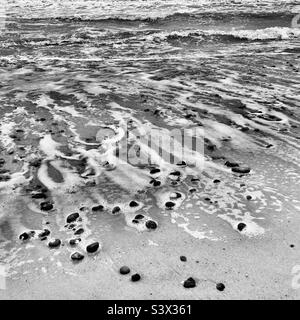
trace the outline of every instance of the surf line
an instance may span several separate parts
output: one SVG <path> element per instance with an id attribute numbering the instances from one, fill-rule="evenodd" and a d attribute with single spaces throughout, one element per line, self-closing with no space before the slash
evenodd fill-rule
<path id="1" fill-rule="evenodd" d="M 107 314 L 110 315 L 133 315 L 134 317 L 138 317 L 140 314 L 142 307 L 127 307 L 119 306 L 116 304 L 115 303 L 113 307 L 108 307 Z"/>

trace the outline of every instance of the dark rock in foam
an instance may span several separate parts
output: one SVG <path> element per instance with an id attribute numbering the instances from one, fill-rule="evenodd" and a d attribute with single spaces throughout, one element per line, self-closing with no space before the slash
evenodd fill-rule
<path id="1" fill-rule="evenodd" d="M 157 228 L 157 223 L 156 222 L 152 220 L 148 220 L 146 223 L 146 227 L 149 229 L 152 229 L 153 230 Z"/>
<path id="2" fill-rule="evenodd" d="M 95 242 L 91 244 L 86 247 L 86 251 L 89 253 L 94 253 L 98 250 L 100 245 L 99 246 L 99 242 Z"/>
<path id="3" fill-rule="evenodd" d="M 125 275 L 130 273 L 130 268 L 126 266 L 122 266 L 119 271 L 121 273 L 119 274 Z"/>
<path id="4" fill-rule="evenodd" d="M 71 259 L 74 261 L 80 261 L 84 259 L 84 255 L 80 254 L 82 253 L 76 252 L 71 255 Z"/>
<path id="5" fill-rule="evenodd" d="M 66 223 L 71 223 L 75 221 L 79 218 L 79 213 L 73 213 L 69 215 L 66 220 L 68 222 Z"/>

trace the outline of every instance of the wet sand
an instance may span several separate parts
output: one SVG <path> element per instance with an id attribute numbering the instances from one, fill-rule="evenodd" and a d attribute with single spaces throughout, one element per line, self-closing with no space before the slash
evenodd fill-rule
<path id="1" fill-rule="evenodd" d="M 289 6 L 282 8 L 274 4 L 264 13 L 246 5 L 241 13 L 232 13 L 231 7 L 221 15 L 203 12 L 172 13 L 149 19 L 141 17 L 94 17 L 96 10 L 87 9 L 83 18 L 61 16 L 54 3 L 49 19 L 40 5 L 35 9 L 28 6 L 27 16 L 16 7 L 9 8 L 5 30 L 1 31 L 0 90 L 0 267 L 6 267 L 5 290 L 0 289 L 0 299 L 299 299 L 300 292 L 295 283 L 300 258 L 299 139 L 299 29 L 291 28 L 288 20 L 293 16 Z M 184 288 L 184 282 L 191 277 L 197 282 L 194 288 Z M 127 265 L 132 272 L 122 276 L 118 269 Z M 131 282 L 131 276 L 137 273 L 142 277 L 139 281 Z M 181 145 L 182 132 L 190 143 Z"/>

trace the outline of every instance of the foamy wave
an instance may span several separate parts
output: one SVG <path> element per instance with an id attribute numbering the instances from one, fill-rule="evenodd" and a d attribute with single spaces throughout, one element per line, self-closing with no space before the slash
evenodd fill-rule
<path id="1" fill-rule="evenodd" d="M 300 29 L 284 27 L 274 27 L 270 28 L 253 30 L 235 30 L 231 31 L 211 30 L 206 31 L 198 30 L 191 30 L 168 32 L 162 32 L 147 36 L 148 40 L 156 41 L 163 40 L 174 40 L 184 38 L 195 38 L 204 40 L 208 37 L 222 37 L 230 40 L 230 38 L 235 39 L 247 40 L 251 41 L 262 40 L 284 40 L 296 38 L 300 37 Z"/>

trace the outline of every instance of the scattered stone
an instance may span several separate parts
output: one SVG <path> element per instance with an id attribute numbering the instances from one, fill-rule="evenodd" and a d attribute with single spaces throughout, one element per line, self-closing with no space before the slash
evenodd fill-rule
<path id="1" fill-rule="evenodd" d="M 152 220 L 148 220 L 146 223 L 146 227 L 149 229 L 153 229 L 153 230 L 157 228 L 157 223 L 156 222 Z"/>
<path id="2" fill-rule="evenodd" d="M 151 175 L 152 173 L 152 175 L 160 172 L 161 170 L 156 168 L 154 170 L 153 168 L 150 172 Z"/>
<path id="3" fill-rule="evenodd" d="M 137 224 L 139 223 L 139 220 L 135 219 L 134 220 L 133 218 L 132 223 Z"/>
<path id="4" fill-rule="evenodd" d="M 154 180 L 150 181 L 151 185 L 152 183 L 154 187 L 159 187 L 161 184 L 161 182 L 157 180 Z"/>
<path id="5" fill-rule="evenodd" d="M 252 198 L 252 196 L 248 195 L 246 197 L 247 200 L 251 200 Z"/>
<path id="6" fill-rule="evenodd" d="M 144 215 L 139 214 L 135 216 L 135 219 L 140 220 L 144 218 Z"/>
<path id="7" fill-rule="evenodd" d="M 47 198 L 47 195 L 43 193 L 35 193 L 34 195 L 33 193 L 31 197 L 34 199 L 43 199 Z"/>
<path id="8" fill-rule="evenodd" d="M 225 287 L 226 286 L 222 283 L 217 283 L 216 288 L 218 291 L 224 291 Z"/>
<path id="9" fill-rule="evenodd" d="M 126 266 L 122 266 L 119 271 L 121 273 L 119 274 L 125 275 L 130 273 L 130 268 Z"/>
<path id="10" fill-rule="evenodd" d="M 82 253 L 76 252 L 71 255 L 71 259 L 74 261 L 80 261 L 84 259 L 84 255 L 80 254 Z"/>
<path id="11" fill-rule="evenodd" d="M 52 248 L 56 248 L 60 246 L 61 244 L 61 240 L 59 239 L 53 239 L 55 240 L 51 240 L 48 244 L 49 247 Z"/>
<path id="12" fill-rule="evenodd" d="M 170 175 L 176 176 L 180 176 L 181 174 L 181 172 L 179 171 L 173 171 L 175 172 L 171 172 Z"/>
<path id="13" fill-rule="evenodd" d="M 241 232 L 246 226 L 246 224 L 241 222 L 241 224 L 240 222 L 237 226 L 237 229 Z"/>
<path id="14" fill-rule="evenodd" d="M 120 213 L 121 210 L 119 206 L 117 206 L 112 209 L 112 214 L 115 214 Z"/>
<path id="15" fill-rule="evenodd" d="M 69 243 L 71 246 L 75 246 L 77 243 L 81 241 L 81 239 L 79 238 L 77 239 L 71 239 L 69 242 Z"/>
<path id="16" fill-rule="evenodd" d="M 186 256 L 180 256 L 180 260 L 183 262 L 186 262 L 187 260 Z"/>
<path id="17" fill-rule="evenodd" d="M 103 205 L 100 205 L 92 207 L 92 210 L 93 212 L 102 211 L 104 210 L 104 206 Z"/>
<path id="18" fill-rule="evenodd" d="M 218 179 L 216 179 L 212 182 L 215 183 L 219 183 L 222 182 Z"/>
<path id="19" fill-rule="evenodd" d="M 53 209 L 53 204 L 49 202 L 44 202 L 40 204 L 40 207 L 42 211 L 49 211 Z"/>
<path id="20" fill-rule="evenodd" d="M 170 201 L 169 201 L 165 203 L 166 208 L 171 209 L 175 206 L 175 203 Z"/>
<path id="21" fill-rule="evenodd" d="M 177 166 L 185 167 L 187 165 L 185 161 L 182 161 L 178 163 L 177 162 Z"/>
<path id="22" fill-rule="evenodd" d="M 38 236 L 41 240 L 45 240 L 43 239 L 50 235 L 50 230 L 46 229 L 44 229 L 44 231 L 39 234 Z"/>
<path id="23" fill-rule="evenodd" d="M 76 221 L 79 217 L 79 213 L 73 213 L 69 215 L 66 220 L 68 222 L 66 223 L 71 223 Z"/>
<path id="24" fill-rule="evenodd" d="M 138 274 L 134 274 L 133 276 L 132 274 L 131 281 L 136 282 L 140 280 L 141 278 L 142 277 Z"/>
<path id="25" fill-rule="evenodd" d="M 129 205 L 131 207 L 137 207 L 139 204 L 135 201 L 134 200 L 130 202 Z"/>
<path id="26" fill-rule="evenodd" d="M 193 193 L 197 191 L 197 189 L 196 188 L 192 188 L 188 190 L 190 191 L 188 192 Z"/>
<path id="27" fill-rule="evenodd" d="M 239 164 L 235 162 L 226 161 L 225 164 L 225 166 L 232 168 L 239 167 Z"/>
<path id="28" fill-rule="evenodd" d="M 250 173 L 251 169 L 248 167 L 234 167 L 230 170 L 232 170 L 232 172 L 244 174 L 246 174 Z"/>
<path id="29" fill-rule="evenodd" d="M 82 228 L 77 229 L 74 233 L 74 235 L 79 235 L 83 233 L 84 231 L 84 229 Z"/>
<path id="30" fill-rule="evenodd" d="M 95 253 L 99 248 L 99 242 L 95 242 L 91 244 L 86 247 L 86 251 L 89 253 Z"/>
<path id="31" fill-rule="evenodd" d="M 293 244 L 291 244 L 290 247 L 293 248 L 296 246 Z"/>
<path id="32" fill-rule="evenodd" d="M 20 240 L 25 241 L 30 239 L 30 235 L 26 232 L 22 233 L 19 237 Z"/>
<path id="33" fill-rule="evenodd" d="M 186 280 L 184 282 L 183 286 L 186 288 L 192 288 L 196 287 L 196 281 L 191 277 Z"/>

